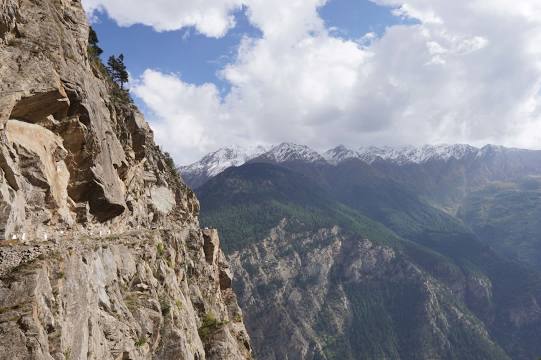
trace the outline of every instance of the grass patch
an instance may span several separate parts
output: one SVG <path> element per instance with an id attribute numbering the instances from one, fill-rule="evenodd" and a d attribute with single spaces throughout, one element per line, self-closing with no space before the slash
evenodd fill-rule
<path id="1" fill-rule="evenodd" d="M 140 338 L 136 341 L 134 345 L 139 348 L 144 346 L 147 342 L 147 341 L 146 337 L 142 337 Z"/>
<path id="2" fill-rule="evenodd" d="M 165 253 L 165 248 L 164 244 L 160 242 L 156 246 L 157 253 L 159 257 L 162 257 Z"/>
<path id="3" fill-rule="evenodd" d="M 220 321 L 211 313 L 207 313 L 202 320 L 202 324 L 198 331 L 199 335 L 203 342 L 207 341 L 211 337 L 213 333 L 229 322 L 225 321 Z"/>
<path id="4" fill-rule="evenodd" d="M 118 235 L 110 235 L 104 238 L 106 239 L 104 240 L 109 241 L 116 241 L 120 240 L 120 236 Z"/>

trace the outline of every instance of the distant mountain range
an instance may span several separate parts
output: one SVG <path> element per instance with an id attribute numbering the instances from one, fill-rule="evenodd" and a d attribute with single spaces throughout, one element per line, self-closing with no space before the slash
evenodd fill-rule
<path id="1" fill-rule="evenodd" d="M 298 161 L 313 163 L 320 162 L 336 165 L 348 160 L 357 159 L 369 164 L 384 163 L 403 166 L 415 164 L 422 165 L 455 161 L 467 161 L 471 162 L 486 160 L 497 157 L 512 158 L 517 158 L 521 165 L 529 157 L 539 155 L 541 151 L 508 148 L 501 146 L 489 145 L 479 148 L 464 144 L 444 145 L 400 146 L 388 146 L 378 147 L 374 146 L 362 147 L 354 150 L 341 145 L 327 151 L 321 154 L 307 146 L 288 143 L 284 143 L 267 148 L 261 146 L 252 148 L 234 147 L 220 149 L 205 156 L 200 160 L 190 165 L 178 167 L 180 172 L 187 183 L 195 189 L 231 166 L 240 166 L 251 161 L 268 161 L 279 163 Z M 531 164 L 537 170 L 538 164 Z"/>
<path id="2" fill-rule="evenodd" d="M 303 145 L 281 144 L 268 149 L 223 149 L 208 155 L 200 162 L 180 169 L 184 178 L 194 187 L 201 202 L 201 225 L 218 228 L 236 277 L 234 282 L 253 342 L 256 357 L 260 359 L 468 359 L 475 360 L 512 359 L 523 360 L 540 358 L 541 347 L 541 151 L 515 149 L 490 145 L 480 148 L 465 145 L 365 148 L 353 150 L 340 146 L 321 154 Z"/>

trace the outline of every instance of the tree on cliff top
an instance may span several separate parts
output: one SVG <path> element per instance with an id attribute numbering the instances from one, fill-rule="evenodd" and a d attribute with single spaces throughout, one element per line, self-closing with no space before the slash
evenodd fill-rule
<path id="1" fill-rule="evenodd" d="M 109 57 L 107 65 L 107 69 L 109 74 L 114 82 L 118 84 L 123 91 L 124 88 L 124 84 L 128 82 L 129 78 L 128 74 L 127 69 L 124 63 L 124 57 L 122 53 L 117 57 L 113 55 Z"/>

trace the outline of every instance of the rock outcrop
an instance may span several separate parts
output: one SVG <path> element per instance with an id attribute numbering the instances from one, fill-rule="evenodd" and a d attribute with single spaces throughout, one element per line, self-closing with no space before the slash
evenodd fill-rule
<path id="1" fill-rule="evenodd" d="M 187 222 L 194 221 L 199 206 L 192 193 L 178 179 L 153 141 L 153 134 L 141 115 L 131 103 L 114 91 L 114 87 L 102 72 L 102 67 L 88 52 L 88 27 L 83 9 L 78 1 L 47 1 L 39 4 L 29 1 L 3 1 L 2 5 L 3 12 L 0 21 L 0 89 L 1 99 L 0 126 L 2 133 L 0 164 L 3 175 L 1 198 L 6 239 L 26 231 L 28 238 L 38 238 L 42 226 L 70 229 L 79 225 L 77 217 L 100 223 L 110 222 L 119 227 L 137 224 L 146 225 L 164 218 L 174 210 Z M 80 213 L 88 209 L 88 217 Z M 48 148 L 40 152 L 35 147 Z"/>
<path id="2" fill-rule="evenodd" d="M 152 130 L 126 94 L 118 90 L 104 72 L 101 63 L 88 50 L 89 27 L 80 0 L 0 0 L 0 358 L 14 359 L 251 359 L 250 343 L 231 285 L 231 274 L 220 249 L 217 234 L 198 229 L 199 204 L 193 193 L 178 176 L 171 161 L 154 142 Z M 212 253 L 208 253 L 207 239 L 212 238 Z"/>

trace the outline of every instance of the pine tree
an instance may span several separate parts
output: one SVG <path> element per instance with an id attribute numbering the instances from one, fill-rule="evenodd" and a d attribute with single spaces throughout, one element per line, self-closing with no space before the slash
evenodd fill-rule
<path id="1" fill-rule="evenodd" d="M 112 80 L 116 83 L 117 81 L 117 75 L 118 63 L 117 58 L 113 55 L 111 55 L 108 59 L 106 68 L 108 73 Z"/>
<path id="2" fill-rule="evenodd" d="M 89 32 L 88 42 L 89 52 L 92 56 L 99 57 L 103 52 L 103 51 L 99 46 L 99 40 L 97 34 L 92 27 L 90 27 Z"/>
<path id="3" fill-rule="evenodd" d="M 118 76 L 121 88 L 122 90 L 123 88 L 124 84 L 128 82 L 129 80 L 129 75 L 126 67 L 124 63 L 124 56 L 125 55 L 121 54 L 118 58 L 118 65 L 119 67 L 118 72 L 119 72 Z"/>
<path id="4" fill-rule="evenodd" d="M 117 57 L 113 55 L 109 57 L 107 65 L 107 69 L 113 81 L 119 85 L 122 90 L 124 89 L 124 84 L 128 82 L 129 76 L 126 67 L 124 63 L 124 57 L 122 53 Z"/>

